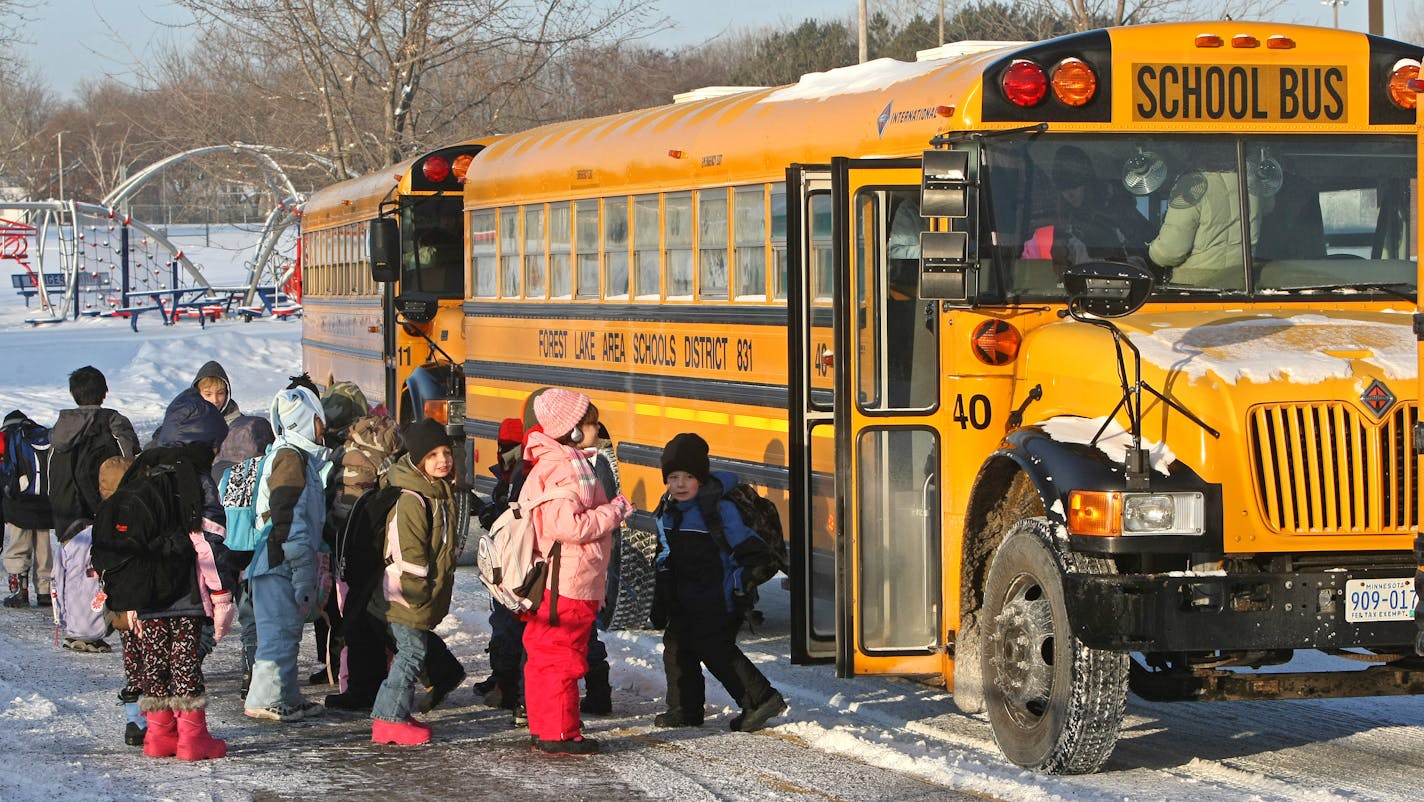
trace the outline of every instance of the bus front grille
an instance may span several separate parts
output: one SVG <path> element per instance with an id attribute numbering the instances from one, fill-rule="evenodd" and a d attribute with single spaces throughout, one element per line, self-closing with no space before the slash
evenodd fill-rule
<path id="1" fill-rule="evenodd" d="M 1379 421 L 1349 403 L 1261 405 L 1248 413 L 1249 448 L 1259 506 L 1269 527 L 1278 533 L 1310 535 L 1414 533 L 1418 525 L 1413 430 L 1418 418 L 1417 403 L 1399 403 Z"/>

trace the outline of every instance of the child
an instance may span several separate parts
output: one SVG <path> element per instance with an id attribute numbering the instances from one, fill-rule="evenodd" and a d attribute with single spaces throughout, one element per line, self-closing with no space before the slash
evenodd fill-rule
<path id="1" fill-rule="evenodd" d="M 226 742 L 212 737 L 207 729 L 205 683 L 201 667 L 203 655 L 200 642 L 204 625 L 211 619 L 216 640 L 221 640 L 231 628 L 236 616 L 231 591 L 236 582 L 223 541 L 224 528 L 212 519 L 222 515 L 211 473 L 213 459 L 229 429 L 218 409 L 190 388 L 176 397 L 167 409 L 156 438 L 158 447 L 144 452 L 125 475 L 119 489 L 147 481 L 164 472 L 192 472 L 192 483 L 197 488 L 191 499 L 180 490 L 177 502 L 183 520 L 197 520 L 197 526 L 178 537 L 188 538 L 196 555 L 196 569 L 188 567 L 185 589 L 170 603 L 155 603 L 128 614 L 129 624 L 139 633 L 138 645 L 142 654 L 141 707 L 147 714 L 148 729 L 144 738 L 144 755 L 194 760 L 221 758 L 226 754 Z M 116 517 L 111 522 L 119 532 L 126 521 Z M 95 528 L 112 516 L 107 508 Z M 165 556 L 166 560 L 193 558 L 184 556 Z"/>
<path id="2" fill-rule="evenodd" d="M 475 684 L 476 693 L 482 695 L 486 706 L 516 710 L 522 703 L 521 679 L 523 656 L 522 636 L 523 626 L 505 606 L 492 602 L 489 620 L 491 635 L 488 647 L 491 675 L 488 679 Z M 489 468 L 496 479 L 490 501 L 479 513 L 481 526 L 488 530 L 509 505 L 511 493 L 517 493 L 528 465 L 522 461 L 524 430 L 521 418 L 509 417 L 501 422 L 496 442 L 498 461 Z"/>
<path id="3" fill-rule="evenodd" d="M 56 556 L 53 582 L 56 598 L 56 610 L 66 634 L 65 647 L 81 651 L 109 652 L 111 648 L 102 640 L 83 641 L 81 637 L 78 627 L 92 626 L 94 616 L 98 617 L 104 629 L 112 630 L 118 617 L 105 609 L 97 574 L 90 565 L 90 553 L 92 541 L 92 521 L 62 545 Z M 142 662 L 136 638 L 126 629 L 120 631 L 126 684 L 118 694 L 126 713 L 125 743 L 132 746 L 142 746 L 147 722 L 139 707 Z M 111 457 L 101 464 L 99 472 L 99 487 L 101 500 L 112 495 L 133 460 L 126 457 Z M 103 648 L 82 648 L 87 643 L 92 647 L 102 644 Z M 85 572 L 84 580 L 78 580 L 80 570 Z"/>
<path id="4" fill-rule="evenodd" d="M 242 649 L 242 679 L 239 692 L 245 697 L 249 690 L 257 643 L 257 630 L 246 570 L 252 559 L 255 535 L 251 501 L 256 479 L 254 471 L 239 471 L 240 476 L 233 476 L 233 467 L 263 454 L 276 438 L 267 418 L 251 415 L 240 415 L 229 423 L 229 431 L 215 459 L 213 473 L 218 481 L 219 496 L 224 507 L 226 534 L 225 544 L 230 550 L 233 566 L 240 572 L 234 591 Z"/>
<path id="5" fill-rule="evenodd" d="M 431 740 L 431 726 L 412 718 L 415 686 L 424 666 L 430 631 L 448 614 L 454 584 L 453 487 L 450 479 L 454 464 L 451 441 L 442 424 L 428 418 L 410 425 L 402 432 L 408 453 L 385 474 L 388 484 L 403 490 L 387 518 L 385 543 L 387 559 L 382 592 L 373 594 L 371 608 L 384 614 L 398 650 L 378 693 L 373 708 L 372 742 L 414 746 Z"/>
<path id="6" fill-rule="evenodd" d="M 198 371 L 191 386 L 199 391 L 200 395 L 217 409 L 230 427 L 241 414 L 240 408 L 232 397 L 230 380 L 220 362 L 213 360 L 205 363 Z"/>
<path id="7" fill-rule="evenodd" d="M 79 518 L 93 520 L 99 501 L 97 481 L 98 468 L 105 459 L 114 456 L 133 456 L 138 453 L 139 443 L 131 422 L 120 413 L 100 406 L 107 396 L 108 389 L 104 373 L 91 366 L 84 366 L 69 374 L 69 390 L 78 408 L 61 410 L 51 433 L 51 450 L 49 467 L 50 497 L 55 532 L 62 537 Z"/>
<path id="8" fill-rule="evenodd" d="M 657 521 L 661 545 L 657 561 L 659 583 L 668 588 L 655 603 L 654 620 L 666 619 L 663 661 L 667 682 L 667 711 L 654 717 L 657 727 L 702 726 L 706 691 L 700 666 L 704 665 L 743 709 L 729 724 L 733 731 L 753 732 L 787 709 L 784 699 L 736 645 L 736 634 L 755 596 L 744 581 L 744 565 L 759 563 L 758 553 L 768 550 L 766 543 L 745 525 L 734 503 L 720 498 L 720 489 L 736 486 L 736 476 L 726 472 L 711 474 L 707 441 L 692 432 L 677 435 L 665 446 L 660 465 L 669 490 L 657 509 Z M 725 549 L 710 534 L 702 512 L 702 502 L 716 503 L 722 519 Z M 719 493 L 715 500 L 698 498 L 709 491 Z"/>
<path id="9" fill-rule="evenodd" d="M 345 543 L 333 554 L 338 558 L 339 582 L 335 594 L 341 612 L 340 629 L 343 640 L 342 648 L 337 651 L 339 692 L 325 696 L 326 708 L 351 711 L 370 711 L 387 670 L 385 618 L 377 618 L 368 609 L 371 594 L 380 583 L 376 567 L 349 554 L 360 549 L 360 544 Z M 362 495 L 376 488 L 401 453 L 402 445 L 396 425 L 389 417 L 373 415 L 361 418 L 350 425 L 334 475 L 329 481 L 338 486 L 328 512 L 339 532 L 345 532 L 355 504 Z"/>
<path id="10" fill-rule="evenodd" d="M 541 430 L 528 434 L 525 457 L 533 464 L 518 497 L 523 502 L 545 496 L 556 486 L 572 489 L 577 498 L 559 498 L 540 505 L 530 513 L 540 553 L 554 562 L 549 591 L 545 593 L 539 607 L 527 616 L 523 641 L 526 650 L 525 701 L 534 748 L 550 754 L 588 755 L 599 751 L 598 741 L 582 736 L 577 682 L 587 673 L 587 645 L 596 614 L 606 595 L 607 571 L 612 549 L 612 531 L 634 511 L 630 502 L 621 495 L 609 501 L 581 447 L 593 444 L 598 432 L 598 411 L 585 394 L 553 387 L 537 397 L 532 404 Z"/>
<path id="11" fill-rule="evenodd" d="M 254 557 L 247 570 L 257 631 L 257 646 L 250 687 L 245 702 L 245 716 L 288 723 L 324 714 L 322 705 L 303 699 L 297 677 L 297 662 L 304 621 L 318 597 L 318 554 L 326 518 L 325 480 L 330 451 L 321 445 L 326 419 L 317 390 L 304 373 L 275 395 L 270 415 L 276 436 L 258 479 L 257 515 L 259 527 L 271 522 L 254 548 Z"/>

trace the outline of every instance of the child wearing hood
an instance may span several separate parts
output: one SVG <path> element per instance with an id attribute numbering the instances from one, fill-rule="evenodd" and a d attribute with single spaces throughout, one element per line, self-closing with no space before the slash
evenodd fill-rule
<path id="1" fill-rule="evenodd" d="M 276 437 L 257 481 L 256 517 L 260 535 L 247 571 L 257 629 L 257 647 L 244 714 L 252 718 L 288 722 L 321 715 L 325 708 L 302 697 L 297 666 L 301 635 L 306 618 L 318 600 L 318 557 L 326 515 L 324 480 L 329 466 L 329 450 L 320 444 L 324 435 L 325 415 L 318 392 L 305 373 L 275 395 L 270 415 Z"/>
<path id="2" fill-rule="evenodd" d="M 221 364 L 214 359 L 204 364 L 198 371 L 191 386 L 199 391 L 202 397 L 216 407 L 229 425 L 242 413 L 232 396 L 230 380 Z"/>
<path id="3" fill-rule="evenodd" d="M 372 742 L 414 746 L 431 740 L 431 726 L 412 717 L 415 687 L 425 665 L 433 630 L 448 613 L 453 590 L 455 562 L 452 442 L 441 423 L 427 419 L 407 426 L 402 435 L 408 452 L 385 473 L 386 484 L 403 490 L 387 517 L 384 541 L 386 565 L 380 591 L 372 595 L 370 610 L 387 620 L 397 651 L 386 677 L 380 686 L 372 711 Z"/>
<path id="4" fill-rule="evenodd" d="M 660 586 L 667 587 L 655 604 L 654 622 L 665 619 L 663 663 L 667 682 L 667 711 L 654 717 L 655 727 L 702 726 L 706 694 L 701 666 L 705 665 L 743 710 L 729 723 L 732 731 L 753 732 L 787 709 L 786 701 L 736 645 L 736 635 L 755 596 L 744 565 L 765 563 L 766 542 L 746 526 L 735 504 L 721 497 L 722 489 L 736 486 L 736 476 L 728 472 L 711 473 L 708 443 L 694 432 L 676 435 L 663 449 L 661 470 L 668 489 L 656 512 L 661 547 L 656 562 Z M 714 504 L 722 520 L 724 545 L 711 534 L 703 514 L 704 504 Z"/>
<path id="5" fill-rule="evenodd" d="M 541 430 L 528 433 L 525 457 L 533 463 L 518 496 L 523 505 L 557 490 L 573 490 L 573 497 L 554 498 L 532 509 L 531 516 L 539 552 L 554 563 L 550 587 L 536 609 L 527 615 L 523 640 L 527 657 L 525 667 L 525 701 L 534 749 L 552 754 L 588 755 L 599 751 L 598 741 L 583 736 L 577 683 L 588 671 L 587 647 L 595 616 L 604 601 L 613 530 L 635 511 L 631 503 L 621 494 L 609 501 L 582 447 L 593 443 L 599 432 L 598 409 L 585 394 L 553 387 L 534 399 L 533 407 Z"/>
<path id="6" fill-rule="evenodd" d="M 225 757 L 226 742 L 212 737 L 207 728 L 205 682 L 202 672 L 202 628 L 211 622 L 218 641 L 230 630 L 236 616 L 231 593 L 236 578 L 223 543 L 222 509 L 210 472 L 218 447 L 228 433 L 227 424 L 214 406 L 200 396 L 197 390 L 189 387 L 171 402 L 156 436 L 157 448 L 142 453 L 124 475 L 124 481 L 142 481 L 148 470 L 193 470 L 201 490 L 199 526 L 188 535 L 197 557 L 196 570 L 190 571 L 191 588 L 168 606 L 148 607 L 127 614 L 129 627 L 137 631 L 141 666 L 141 709 L 146 712 L 147 728 L 143 739 L 145 755 L 193 760 Z"/>

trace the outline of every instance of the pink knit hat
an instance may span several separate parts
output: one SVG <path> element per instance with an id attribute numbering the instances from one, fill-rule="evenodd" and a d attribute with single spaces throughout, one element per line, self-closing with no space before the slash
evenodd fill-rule
<path id="1" fill-rule="evenodd" d="M 550 388 L 534 399 L 534 409 L 535 415 L 544 433 L 557 440 L 570 433 L 579 423 L 587 411 L 591 402 L 588 396 L 574 391 L 557 388 Z"/>

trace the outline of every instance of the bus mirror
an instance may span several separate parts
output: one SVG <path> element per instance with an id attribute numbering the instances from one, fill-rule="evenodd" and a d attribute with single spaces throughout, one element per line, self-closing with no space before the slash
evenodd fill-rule
<path id="1" fill-rule="evenodd" d="M 1069 300 L 1069 309 L 1075 318 L 1084 313 L 1103 318 L 1122 317 L 1133 313 L 1145 303 L 1153 288 L 1153 276 L 1147 269 L 1128 264 L 1105 262 L 1088 262 L 1069 267 L 1063 274 L 1063 284 Z"/>
<path id="2" fill-rule="evenodd" d="M 969 152 L 960 150 L 932 150 L 923 152 L 920 213 L 922 217 L 965 217 L 968 211 L 967 199 Z"/>
<path id="3" fill-rule="evenodd" d="M 422 324 L 428 323 L 434 319 L 438 310 L 438 298 L 431 293 L 405 292 L 395 298 L 395 305 L 399 315 L 403 322 Z"/>
<path id="4" fill-rule="evenodd" d="M 394 282 L 397 278 L 400 248 L 400 235 L 396 220 L 391 217 L 380 217 L 370 222 L 369 233 L 369 246 L 371 274 L 374 281 L 382 283 Z"/>
<path id="5" fill-rule="evenodd" d="M 919 297 L 942 299 L 966 304 L 974 294 L 977 275 L 977 263 L 970 259 L 968 234 L 964 232 L 953 231 L 949 232 L 921 232 L 920 250 L 921 252 Z"/>

